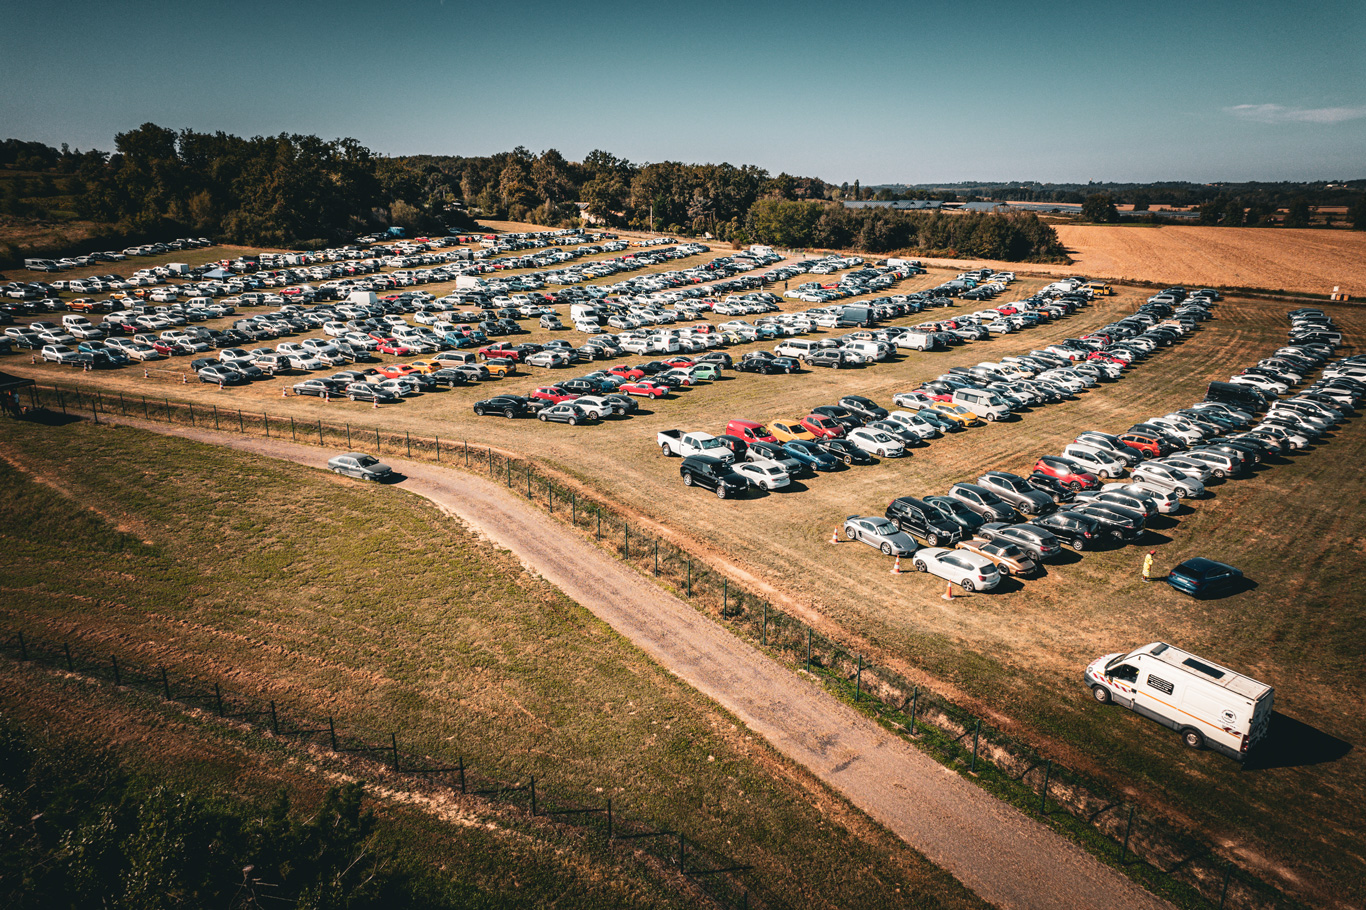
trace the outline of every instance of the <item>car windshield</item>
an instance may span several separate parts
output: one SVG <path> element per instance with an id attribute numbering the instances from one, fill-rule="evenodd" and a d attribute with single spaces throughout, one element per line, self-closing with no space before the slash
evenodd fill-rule
<path id="1" fill-rule="evenodd" d="M 877 534 L 886 535 L 890 535 L 896 533 L 898 529 L 892 522 L 885 520 L 871 525 L 870 530 Z"/>
<path id="2" fill-rule="evenodd" d="M 357 457 L 356 464 L 362 467 L 367 467 L 378 464 L 378 460 L 372 456 L 365 455 Z"/>

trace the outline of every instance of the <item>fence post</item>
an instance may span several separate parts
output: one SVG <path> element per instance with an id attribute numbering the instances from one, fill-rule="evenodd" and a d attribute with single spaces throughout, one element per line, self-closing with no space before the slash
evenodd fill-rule
<path id="1" fill-rule="evenodd" d="M 724 619 L 728 614 L 728 579 L 723 579 L 723 610 L 722 615 Z"/>
<path id="2" fill-rule="evenodd" d="M 506 462 L 507 468 L 507 479 L 506 483 L 509 488 L 511 488 L 512 482 L 512 459 L 509 457 Z"/>
<path id="3" fill-rule="evenodd" d="M 171 695 L 169 687 L 168 675 L 165 667 L 163 665 L 160 669 L 160 675 L 163 691 L 164 698 L 169 702 L 171 699 Z"/>
<path id="4" fill-rule="evenodd" d="M 192 428 L 196 426 L 194 415 L 192 402 L 188 406 L 190 421 Z M 98 422 L 97 418 L 95 422 Z"/>
<path id="5" fill-rule="evenodd" d="M 548 507 L 548 511 L 553 515 L 554 510 L 553 491 L 553 482 L 548 480 L 547 483 Z"/>
<path id="6" fill-rule="evenodd" d="M 530 778 L 530 788 L 531 814 L 534 818 L 537 814 L 537 801 L 535 784 L 536 780 L 534 774 Z"/>
<path id="7" fill-rule="evenodd" d="M 469 465 L 469 448 L 467 440 L 463 441 L 464 457 L 465 465 L 468 469 Z"/>
<path id="8" fill-rule="evenodd" d="M 439 434 L 435 438 L 435 444 L 436 460 L 439 465 L 440 463 L 441 449 L 440 445 Z"/>
<path id="9" fill-rule="evenodd" d="M 59 399 L 59 403 L 61 407 L 62 411 L 64 415 L 67 413 L 64 398 L 64 393 L 58 388 Z"/>
<path id="10" fill-rule="evenodd" d="M 21 655 L 21 661 L 28 662 L 28 656 L 25 639 L 22 632 L 18 632 L 17 635 L 18 643 Z"/>
<path id="11" fill-rule="evenodd" d="M 265 431 L 265 436 L 268 440 L 269 436 L 269 421 L 268 414 L 263 411 L 263 423 Z"/>
<path id="12" fill-rule="evenodd" d="M 64 643 L 63 648 L 67 666 L 69 672 L 74 672 L 74 665 L 69 647 L 69 643 Z"/>
<path id="13" fill-rule="evenodd" d="M 1051 774 L 1051 760 L 1047 760 L 1041 793 L 1041 797 L 1039 811 L 1043 815 L 1045 811 L 1048 787 Z"/>
<path id="14" fill-rule="evenodd" d="M 409 432 L 405 430 L 405 441 L 406 447 L 407 457 L 411 458 L 411 442 Z"/>
<path id="15" fill-rule="evenodd" d="M 654 544 L 654 575 L 657 579 L 659 575 L 659 543 L 657 538 Z"/>
<path id="16" fill-rule="evenodd" d="M 606 813 L 607 819 L 607 838 L 609 842 L 613 839 L 613 824 L 612 801 L 608 797 Z"/>
<path id="17" fill-rule="evenodd" d="M 761 642 L 765 647 L 767 644 L 767 621 L 768 605 L 766 600 L 763 604 L 762 629 L 761 636 Z"/>
<path id="18" fill-rule="evenodd" d="M 576 495 L 576 491 L 571 491 L 571 523 L 576 526 L 577 522 Z"/>
<path id="19" fill-rule="evenodd" d="M 144 419 L 150 419 L 149 414 L 147 400 L 145 395 L 141 397 L 144 409 Z"/>
<path id="20" fill-rule="evenodd" d="M 861 677 L 863 669 L 863 657 L 860 653 L 858 657 L 858 665 L 856 679 L 856 701 L 861 700 Z"/>
<path id="21" fill-rule="evenodd" d="M 597 511 L 597 538 L 600 542 L 601 538 L 601 512 L 600 507 Z"/>
<path id="22" fill-rule="evenodd" d="M 380 433 L 377 427 L 375 431 L 376 445 L 376 452 L 377 456 L 380 452 L 381 446 Z"/>
<path id="23" fill-rule="evenodd" d="M 396 739 L 396 732 L 391 732 L 392 771 L 399 772 L 399 760 Z"/>
<path id="24" fill-rule="evenodd" d="M 121 676 L 116 655 L 111 657 L 111 661 L 115 684 L 117 686 L 121 686 Z"/>
<path id="25" fill-rule="evenodd" d="M 347 447 L 348 451 L 352 449 L 351 442 L 351 434 L 349 424 L 347 421 L 346 426 Z"/>
<path id="26" fill-rule="evenodd" d="M 214 405 L 212 409 L 213 410 L 214 426 L 216 431 L 219 430 L 219 420 L 216 405 Z"/>
<path id="27" fill-rule="evenodd" d="M 1125 862 L 1135 812 L 1135 808 L 1132 805 L 1129 810 L 1127 822 L 1119 856 L 1119 862 L 1122 866 Z"/>
<path id="28" fill-rule="evenodd" d="M 465 769 L 463 761 L 463 756 L 458 756 L 458 767 L 460 782 L 460 790 L 462 794 L 466 793 L 466 780 Z"/>
<path id="29" fill-rule="evenodd" d="M 337 752 L 337 742 L 334 723 L 332 716 L 329 715 L 328 720 L 330 741 L 332 751 Z"/>
<path id="30" fill-rule="evenodd" d="M 691 574 L 691 560 L 689 556 L 687 560 L 687 595 L 690 599 L 692 595 Z"/>
<path id="31" fill-rule="evenodd" d="M 169 424 L 172 420 L 171 415 L 171 409 L 169 403 L 169 399 L 165 397 L 164 401 L 166 410 L 166 420 Z"/>
<path id="32" fill-rule="evenodd" d="M 1232 872 L 1233 864 L 1231 860 L 1226 864 L 1219 904 L 1219 910 L 1224 910 L 1228 889 Z"/>
<path id="33" fill-rule="evenodd" d="M 810 628 L 808 628 L 807 634 L 805 667 L 803 668 L 809 671 L 811 662 L 812 638 L 812 632 Z"/>
<path id="34" fill-rule="evenodd" d="M 279 735 L 278 717 L 274 700 L 270 700 L 270 708 L 272 731 L 275 735 Z"/>
<path id="35" fill-rule="evenodd" d="M 319 445 L 321 446 L 324 444 L 322 427 L 320 418 L 318 421 L 318 427 Z"/>
<path id="36" fill-rule="evenodd" d="M 981 719 L 979 718 L 976 723 L 976 727 L 974 731 L 973 752 L 970 768 L 970 773 L 975 773 L 978 755 L 979 743 L 979 738 L 981 727 Z"/>
<path id="37" fill-rule="evenodd" d="M 290 418 L 291 426 L 291 438 L 292 442 L 297 442 L 296 428 L 295 419 L 291 414 Z"/>
<path id="38" fill-rule="evenodd" d="M 532 497 L 532 466 L 528 463 L 527 472 L 527 495 L 529 499 Z"/>
<path id="39" fill-rule="evenodd" d="M 241 409 L 239 407 L 238 411 L 239 419 L 239 433 L 245 434 L 244 424 L 244 420 Z"/>
<path id="40" fill-rule="evenodd" d="M 918 706 L 918 686 L 916 686 L 913 693 L 910 720 L 910 735 L 916 735 L 916 718 Z"/>
<path id="41" fill-rule="evenodd" d="M 126 405 L 123 394 L 120 391 L 119 396 L 122 416 L 127 416 L 126 411 Z"/>
<path id="42" fill-rule="evenodd" d="M 214 686 L 216 705 L 217 713 L 220 717 L 224 715 L 223 703 L 220 684 L 215 683 Z"/>
<path id="43" fill-rule="evenodd" d="M 96 401 L 96 399 L 92 397 L 90 401 L 92 412 L 92 419 L 95 424 L 99 424 L 99 416 Z"/>

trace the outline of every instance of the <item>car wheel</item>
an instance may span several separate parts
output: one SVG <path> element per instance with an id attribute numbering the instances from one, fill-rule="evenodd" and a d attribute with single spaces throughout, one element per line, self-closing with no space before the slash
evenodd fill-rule
<path id="1" fill-rule="evenodd" d="M 926 563 L 922 560 L 914 560 L 914 566 L 916 571 L 924 573 L 928 571 L 928 567 Z"/>
<path id="2" fill-rule="evenodd" d="M 477 407 L 473 409 L 476 416 L 484 416 L 484 409 Z"/>
<path id="3" fill-rule="evenodd" d="M 671 449 L 669 445 L 666 443 L 661 445 L 661 452 L 665 457 L 669 457 L 673 454 Z"/>
<path id="4" fill-rule="evenodd" d="M 505 418 L 509 419 L 513 419 L 515 416 L 515 411 L 510 408 L 504 410 L 504 414 Z"/>
<path id="5" fill-rule="evenodd" d="M 546 422 L 548 421 L 548 417 L 544 414 L 542 414 L 538 415 L 538 417 L 542 422 Z"/>
<path id="6" fill-rule="evenodd" d="M 1198 731 L 1191 728 L 1186 728 L 1182 733 L 1183 742 L 1190 748 L 1198 750 L 1204 748 L 1204 738 Z"/>
<path id="7" fill-rule="evenodd" d="M 1111 703 L 1111 695 L 1109 691 L 1106 687 L 1099 685 L 1094 685 L 1092 689 L 1094 699 L 1100 704 L 1105 705 Z"/>
<path id="8" fill-rule="evenodd" d="M 888 543 L 884 542 L 880 547 L 881 551 L 884 555 L 892 555 L 892 546 Z"/>
<path id="9" fill-rule="evenodd" d="M 940 540 L 937 533 L 932 532 L 926 535 L 926 541 L 929 546 L 934 547 L 939 546 Z"/>
<path id="10" fill-rule="evenodd" d="M 998 565 L 998 570 L 1003 577 L 1010 577 L 1011 573 L 1011 569 L 1007 566 L 1003 564 Z"/>
<path id="11" fill-rule="evenodd" d="M 684 474 L 683 481 L 686 486 L 692 486 L 694 483 L 693 475 L 689 474 Z"/>
<path id="12" fill-rule="evenodd" d="M 357 400 L 357 396 L 354 394 L 349 394 L 348 397 L 350 401 L 354 402 Z"/>
<path id="13" fill-rule="evenodd" d="M 857 540 L 857 534 L 853 527 L 846 527 L 845 530 L 846 537 L 850 540 Z"/>
<path id="14" fill-rule="evenodd" d="M 1081 490 L 1082 486 L 1079 482 L 1074 481 L 1067 484 L 1070 490 L 1075 493 Z"/>
<path id="15" fill-rule="evenodd" d="M 725 499 L 727 494 L 726 489 L 724 485 L 719 485 L 716 490 L 716 494 L 719 499 Z"/>
<path id="16" fill-rule="evenodd" d="M 844 464 L 847 466 L 851 466 L 853 462 L 852 456 L 846 455 L 842 458 Z"/>
<path id="17" fill-rule="evenodd" d="M 1221 469 L 1217 469 L 1213 471 L 1213 476 L 1217 479 L 1224 479 L 1226 476 L 1226 472 Z"/>
<path id="18" fill-rule="evenodd" d="M 970 579 L 965 579 L 960 583 L 960 587 L 967 593 L 972 593 L 975 589 L 974 582 Z"/>
<path id="19" fill-rule="evenodd" d="M 577 425 L 577 418 L 572 416 L 566 421 L 571 427 Z"/>
<path id="20" fill-rule="evenodd" d="M 1085 547 L 1085 539 L 1081 537 L 1073 539 L 1072 544 L 1075 551 L 1082 551 Z"/>
<path id="21" fill-rule="evenodd" d="M 998 418 L 993 414 L 990 413 L 986 415 L 986 420 L 989 422 L 993 422 Z"/>

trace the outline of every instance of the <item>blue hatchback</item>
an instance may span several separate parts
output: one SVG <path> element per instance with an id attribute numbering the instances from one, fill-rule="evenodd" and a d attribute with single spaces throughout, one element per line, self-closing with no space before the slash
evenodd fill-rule
<path id="1" fill-rule="evenodd" d="M 1178 590 L 1193 596 L 1200 596 L 1219 592 L 1233 586 L 1243 577 L 1243 573 L 1237 568 L 1201 557 L 1196 557 L 1183 562 L 1171 570 L 1166 580 L 1170 585 Z"/>
<path id="2" fill-rule="evenodd" d="M 836 470 L 842 465 L 842 461 L 832 455 L 814 442 L 803 440 L 793 440 L 783 444 L 784 451 L 804 464 L 808 465 L 817 471 L 831 471 Z"/>

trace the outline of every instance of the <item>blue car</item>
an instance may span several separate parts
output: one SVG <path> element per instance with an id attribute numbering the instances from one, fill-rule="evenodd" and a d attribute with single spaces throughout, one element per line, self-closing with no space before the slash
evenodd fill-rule
<path id="1" fill-rule="evenodd" d="M 783 444 L 783 450 L 797 460 L 817 471 L 831 471 L 836 470 L 842 465 L 842 461 L 831 454 L 814 442 L 803 440 L 793 440 Z"/>
<path id="2" fill-rule="evenodd" d="M 1237 584 L 1243 577 L 1243 573 L 1237 568 L 1201 557 L 1197 557 L 1188 560 L 1173 568 L 1166 579 L 1169 585 L 1178 590 L 1196 597 L 1217 593 Z"/>

